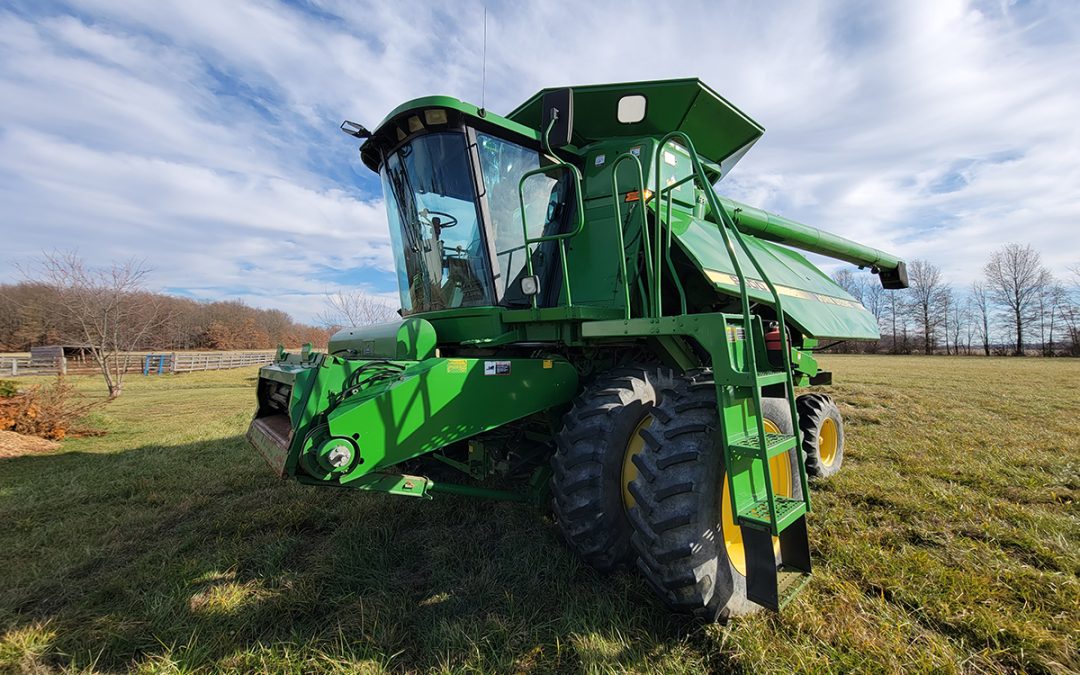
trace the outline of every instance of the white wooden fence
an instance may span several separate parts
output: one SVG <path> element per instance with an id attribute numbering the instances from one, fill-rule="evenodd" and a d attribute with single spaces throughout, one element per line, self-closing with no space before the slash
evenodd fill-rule
<path id="1" fill-rule="evenodd" d="M 30 355 L 15 355 L 13 356 L 0 356 L 0 377 L 31 375 L 49 375 L 64 372 L 66 364 L 57 362 L 48 363 L 32 361 Z"/>
<path id="2" fill-rule="evenodd" d="M 207 352 L 191 353 L 179 352 L 171 355 L 171 372 L 187 372 L 201 370 L 207 370 L 226 369 L 271 363 L 277 351 L 259 351 L 257 352 Z"/>
<path id="3" fill-rule="evenodd" d="M 227 352 L 164 352 L 120 354 L 117 358 L 123 359 L 130 373 L 141 373 L 147 375 L 235 368 L 271 363 L 276 353 L 272 350 L 261 351 Z M 97 366 L 91 361 L 76 363 L 62 358 L 50 363 L 32 362 L 29 355 L 0 355 L 0 378 L 29 375 L 80 374 L 96 372 Z"/>

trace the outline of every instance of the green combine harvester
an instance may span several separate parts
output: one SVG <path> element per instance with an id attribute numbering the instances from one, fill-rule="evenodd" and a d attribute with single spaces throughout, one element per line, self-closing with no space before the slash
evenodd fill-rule
<path id="1" fill-rule="evenodd" d="M 504 117 L 450 97 L 426 97 L 396 107 L 373 132 L 348 121 L 341 128 L 359 139 L 362 162 L 382 179 L 400 291 L 400 322 L 344 329 L 331 338 L 327 352 L 284 353 L 259 373 L 258 409 L 247 437 L 279 474 L 309 485 L 342 486 L 420 498 L 457 494 L 552 505 L 558 529 L 572 550 L 598 570 L 634 563 L 669 608 L 715 620 L 780 606 L 800 588 L 811 571 L 806 522 L 810 506 L 808 478 L 829 476 L 841 467 L 844 435 L 840 414 L 830 397 L 815 392 L 796 397 L 796 388 L 832 381 L 813 355 L 823 340 L 871 340 L 880 337 L 873 315 L 792 247 L 868 267 L 887 289 L 907 287 L 905 264 L 895 256 L 719 196 L 713 189 L 763 133 L 763 128 L 696 79 L 545 89 Z"/>

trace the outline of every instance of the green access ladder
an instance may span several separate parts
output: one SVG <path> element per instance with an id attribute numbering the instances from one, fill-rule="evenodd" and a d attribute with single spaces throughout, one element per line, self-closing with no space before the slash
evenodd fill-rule
<path id="1" fill-rule="evenodd" d="M 686 315 L 686 299 L 671 257 L 671 228 L 661 231 L 661 213 L 666 193 L 669 224 L 673 189 L 690 179 L 699 185 L 718 221 L 718 227 L 739 283 L 740 315 L 731 315 L 728 330 L 735 330 L 730 359 L 713 359 L 713 374 L 717 391 L 720 426 L 724 439 L 724 458 L 732 511 L 742 532 L 746 557 L 747 597 L 760 605 L 777 610 L 807 582 L 811 569 L 805 516 L 810 509 L 808 482 L 798 436 L 799 430 L 791 365 L 791 349 L 780 295 L 716 195 L 690 138 L 683 132 L 671 132 L 661 139 L 655 152 L 655 223 L 651 243 L 647 237 L 647 228 L 643 229 L 650 302 L 649 313 L 656 317 L 663 316 L 660 287 L 664 266 L 668 268 L 680 299 L 682 314 Z M 761 319 L 751 313 L 746 277 L 735 248 L 741 250 L 771 294 L 780 331 L 782 360 L 778 371 L 763 371 L 758 363 L 769 363 Z M 794 434 L 768 430 L 762 412 L 762 388 L 783 385 Z M 662 155 L 668 144 L 677 140 L 684 144 L 693 166 L 693 172 L 684 179 L 664 185 Z M 802 497 L 794 497 L 794 476 L 789 476 L 789 496 L 775 493 L 770 459 L 795 451 Z M 779 539 L 779 563 L 774 546 L 774 537 Z M 627 318 L 630 310 L 628 288 L 625 297 Z M 630 161 L 631 155 L 622 155 L 616 161 Z M 639 191 L 644 203 L 646 191 Z"/>

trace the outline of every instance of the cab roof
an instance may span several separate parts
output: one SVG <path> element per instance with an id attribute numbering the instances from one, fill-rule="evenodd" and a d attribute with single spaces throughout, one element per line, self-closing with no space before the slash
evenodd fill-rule
<path id="1" fill-rule="evenodd" d="M 574 126 L 573 145 L 580 148 L 593 142 L 620 137 L 660 137 L 672 131 L 682 131 L 691 138 L 700 157 L 719 166 L 721 175 L 725 175 L 764 133 L 763 127 L 742 112 L 697 78 L 681 79 L 579 86 L 573 87 Z M 366 166 L 377 171 L 379 160 L 376 146 L 395 144 L 413 132 L 408 123 L 420 110 L 438 108 L 454 111 L 481 125 L 499 127 L 538 141 L 541 122 L 541 102 L 544 95 L 559 88 L 548 88 L 540 91 L 505 116 L 496 115 L 455 98 L 440 96 L 430 96 L 409 101 L 395 108 L 380 123 L 371 139 L 360 148 Z M 625 123 L 618 120 L 619 101 L 628 96 L 639 96 L 645 99 L 644 115 L 637 122 Z"/>

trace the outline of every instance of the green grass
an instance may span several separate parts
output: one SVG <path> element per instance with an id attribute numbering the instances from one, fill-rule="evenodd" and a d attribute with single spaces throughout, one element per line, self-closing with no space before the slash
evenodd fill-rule
<path id="1" fill-rule="evenodd" d="M 1070 672 L 1080 670 L 1080 440 L 1080 361 L 828 356 L 848 433 L 843 472 L 815 490 L 810 524 L 814 581 L 781 615 L 762 614 L 724 626 L 696 624 L 667 614 L 633 573 L 602 576 L 579 564 L 557 540 L 548 516 L 528 507 L 441 496 L 431 502 L 338 490 L 306 488 L 276 480 L 242 438 L 253 400 L 254 369 L 147 378 L 132 376 L 122 398 L 95 413 L 108 435 L 65 441 L 59 454 L 0 459 L 0 671 L 439 671 L 476 672 L 897 670 Z M 78 384 L 94 393 L 101 385 L 87 377 Z"/>

